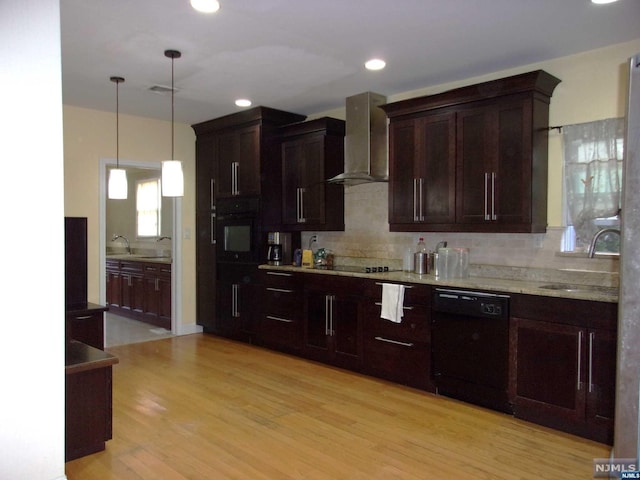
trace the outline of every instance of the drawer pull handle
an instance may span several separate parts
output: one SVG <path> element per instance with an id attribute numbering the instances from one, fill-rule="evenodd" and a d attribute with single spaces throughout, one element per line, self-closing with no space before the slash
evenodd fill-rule
<path id="1" fill-rule="evenodd" d="M 408 343 L 389 339 L 382 337 L 376 336 L 375 339 L 376 340 L 387 343 L 408 347 L 413 347 L 415 343 Z"/>
<path id="2" fill-rule="evenodd" d="M 268 319 L 286 323 L 293 323 L 293 320 L 269 315 L 267 315 L 266 318 Z"/>
<path id="3" fill-rule="evenodd" d="M 414 287 L 410 285 L 404 285 L 405 289 L 410 289 Z M 377 282 L 374 284 L 381 286 L 383 285 L 383 283 Z"/>
<path id="4" fill-rule="evenodd" d="M 282 276 L 290 277 L 294 275 L 290 273 L 276 272 L 272 272 L 270 271 L 265 273 L 267 273 L 267 275 Z"/>
<path id="5" fill-rule="evenodd" d="M 91 319 L 92 317 L 91 315 L 88 315 L 84 316 L 76 316 L 75 319 L 80 320 L 84 320 Z"/>
<path id="6" fill-rule="evenodd" d="M 283 293 L 293 293 L 294 291 L 295 290 L 287 289 L 283 289 L 271 287 L 267 287 L 266 290 L 269 291 Z"/>
<path id="7" fill-rule="evenodd" d="M 414 308 L 415 307 L 411 307 L 403 306 L 403 310 L 413 310 Z M 378 306 L 382 306 L 382 303 L 380 302 L 375 302 L 375 305 Z"/>

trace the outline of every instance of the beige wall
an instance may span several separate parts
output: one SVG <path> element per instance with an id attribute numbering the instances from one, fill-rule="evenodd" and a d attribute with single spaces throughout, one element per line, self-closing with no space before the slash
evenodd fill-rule
<path id="1" fill-rule="evenodd" d="M 88 300 L 98 303 L 100 298 L 99 232 L 100 186 L 100 159 L 115 159 L 116 153 L 114 113 L 64 106 L 64 158 L 65 164 L 64 187 L 65 196 L 64 203 L 66 216 L 83 216 L 88 218 L 88 276 Z M 189 232 L 189 239 L 183 238 L 181 251 L 183 266 L 180 280 L 182 288 L 181 314 L 183 325 L 195 325 L 195 135 L 189 125 L 175 124 L 175 158 L 183 161 L 185 184 L 185 194 L 182 200 L 182 224 L 178 226 L 178 231 Z M 119 120 L 120 126 L 119 145 L 120 159 L 124 161 L 155 162 L 168 159 L 171 152 L 171 129 L 170 122 L 120 114 Z"/>

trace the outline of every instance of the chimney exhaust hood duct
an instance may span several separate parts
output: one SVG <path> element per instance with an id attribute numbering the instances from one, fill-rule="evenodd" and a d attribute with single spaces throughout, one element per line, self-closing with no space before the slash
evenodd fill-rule
<path id="1" fill-rule="evenodd" d="M 347 185 L 355 185 L 374 182 L 388 182 L 387 122 L 385 111 L 378 107 L 386 103 L 386 96 L 371 92 L 366 92 L 346 98 L 345 157 L 345 163 L 344 172 L 328 180 L 329 183 L 335 183 Z"/>

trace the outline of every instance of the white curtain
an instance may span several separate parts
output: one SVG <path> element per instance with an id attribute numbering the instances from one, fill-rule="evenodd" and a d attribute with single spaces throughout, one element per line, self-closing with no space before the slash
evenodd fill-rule
<path id="1" fill-rule="evenodd" d="M 565 171 L 565 189 L 569 224 L 574 227 L 578 243 L 588 243 L 599 228 L 594 220 L 617 216 L 620 208 L 622 181 L 624 118 L 613 118 L 592 122 L 562 127 L 563 135 Z"/>

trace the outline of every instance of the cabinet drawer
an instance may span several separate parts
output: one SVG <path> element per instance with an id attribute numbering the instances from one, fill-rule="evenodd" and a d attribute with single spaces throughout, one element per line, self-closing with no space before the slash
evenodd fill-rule
<path id="1" fill-rule="evenodd" d="M 409 284 L 401 283 L 405 286 L 404 301 L 404 306 L 410 306 L 414 304 L 430 305 L 431 301 L 431 288 L 425 285 Z M 382 297 L 382 282 L 377 281 L 367 282 L 364 289 L 364 295 L 379 302 Z M 398 283 L 396 282 L 388 282 L 391 283 Z"/>
<path id="2" fill-rule="evenodd" d="M 294 313 L 301 311 L 301 297 L 297 292 L 277 287 L 265 287 L 263 294 L 263 311 L 267 313 L 281 316 L 290 317 Z"/>
<path id="3" fill-rule="evenodd" d="M 122 272 L 131 273 L 142 273 L 143 271 L 143 264 L 140 262 L 122 261 L 120 264 L 120 268 Z"/>
<path id="4" fill-rule="evenodd" d="M 397 323 L 384 319 L 380 318 L 380 305 L 373 304 L 367 311 L 365 327 L 365 338 L 372 338 L 377 336 L 407 342 L 430 342 L 430 336 L 429 313 L 427 308 L 423 306 L 414 306 L 411 312 L 405 311 L 402 322 Z"/>
<path id="5" fill-rule="evenodd" d="M 266 286 L 287 289 L 298 289 L 298 286 L 301 285 L 300 277 L 294 273 L 290 272 L 272 271 L 262 272 L 262 283 Z"/>
<path id="6" fill-rule="evenodd" d="M 399 383 L 430 391 L 434 391 L 430 376 L 430 353 L 428 344 L 416 342 L 409 342 L 405 344 L 389 341 L 383 337 L 367 338 L 364 342 L 363 361 L 365 373 Z"/>

